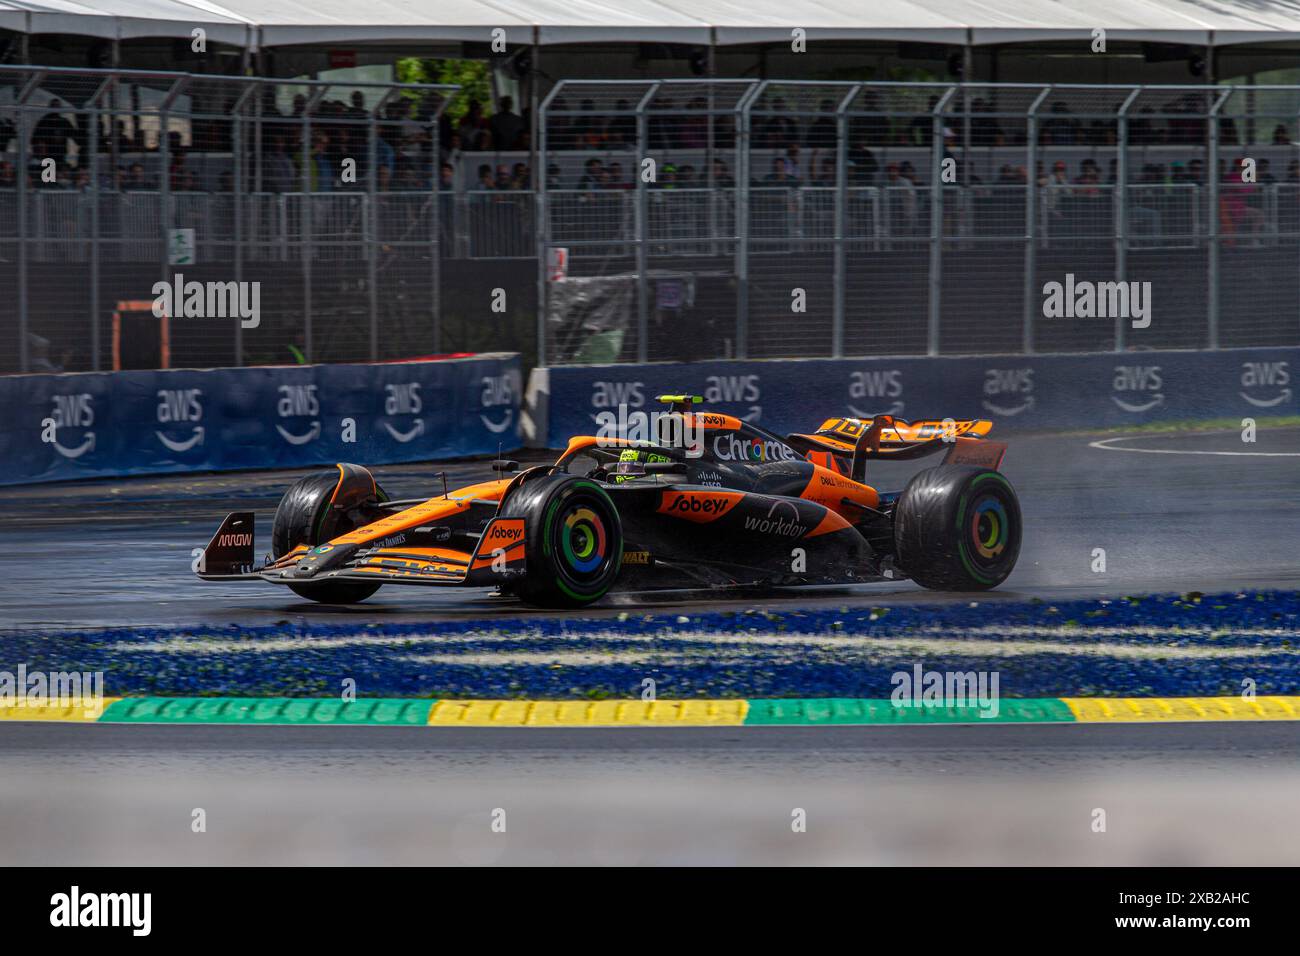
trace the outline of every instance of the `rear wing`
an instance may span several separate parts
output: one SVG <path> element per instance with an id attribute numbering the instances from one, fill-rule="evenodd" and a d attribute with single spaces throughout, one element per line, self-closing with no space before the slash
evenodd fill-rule
<path id="1" fill-rule="evenodd" d="M 1006 443 L 983 441 L 992 428 L 992 422 L 985 420 L 923 420 L 908 422 L 889 415 L 879 415 L 870 419 L 836 418 L 826 420 L 813 435 L 791 434 L 786 442 L 801 453 L 822 452 L 850 458 L 850 477 L 861 482 L 867 459 L 911 460 L 946 450 L 944 464 L 978 464 L 997 469 L 1006 450 Z"/>

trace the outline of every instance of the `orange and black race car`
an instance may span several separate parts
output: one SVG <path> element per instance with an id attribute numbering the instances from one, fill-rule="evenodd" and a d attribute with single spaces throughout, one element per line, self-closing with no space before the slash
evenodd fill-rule
<path id="1" fill-rule="evenodd" d="M 1021 542 L 1021 516 L 1016 494 L 999 469 L 1006 445 L 986 440 L 990 421 L 830 418 L 811 434 L 776 435 L 735 417 L 696 410 L 698 396 L 661 396 L 669 409 L 644 423 L 648 439 L 625 427 L 621 434 L 574 437 L 555 463 L 520 470 L 514 461 L 493 462 L 496 479 L 453 489 L 419 500 L 390 500 L 367 469 L 350 463 L 306 476 L 287 490 L 274 516 L 271 555 L 254 567 L 253 513 L 228 515 L 195 566 L 207 581 L 256 580 L 284 584 L 301 596 L 327 603 L 360 602 L 385 584 L 495 586 L 538 606 L 573 607 L 590 604 L 611 591 L 665 587 L 809 585 L 909 578 L 928 588 L 963 591 L 994 588 L 1012 572 Z M 865 481 L 869 461 L 914 458 L 944 452 L 943 463 L 917 473 L 900 492 L 881 492 Z"/>

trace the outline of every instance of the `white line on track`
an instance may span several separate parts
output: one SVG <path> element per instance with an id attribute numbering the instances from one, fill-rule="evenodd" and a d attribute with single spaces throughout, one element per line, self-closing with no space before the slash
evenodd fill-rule
<path id="1" fill-rule="evenodd" d="M 1105 450 L 1153 454 L 1184 455 L 1234 456 L 1249 457 L 1300 457 L 1300 452 L 1263 452 L 1163 449 L 1116 447 L 1111 442 L 1129 441 L 1153 437 L 1146 435 L 1142 436 L 1124 436 L 1090 442 L 1089 447 Z"/>

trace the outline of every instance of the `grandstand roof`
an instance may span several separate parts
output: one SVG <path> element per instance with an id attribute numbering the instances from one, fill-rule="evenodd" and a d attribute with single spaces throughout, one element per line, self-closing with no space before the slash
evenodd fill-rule
<path id="1" fill-rule="evenodd" d="M 718 45 L 789 40 L 792 28 L 805 28 L 809 39 L 881 39 L 959 44 L 982 44 L 1068 39 L 1090 40 L 1093 28 L 1105 27 L 1109 39 L 1216 45 L 1300 38 L 1300 0 L 1090 0 L 1077 6 L 1055 0 L 829 0 L 441 0 L 213 0 L 0 0 L 0 27 L 26 33 L 67 33 L 111 38 L 188 37 L 195 26 L 203 26 L 212 40 L 251 46 L 417 40 L 487 40 L 490 28 L 503 28 L 508 44 L 531 43 L 535 27 L 541 43 L 651 41 L 708 44 L 715 30 Z"/>

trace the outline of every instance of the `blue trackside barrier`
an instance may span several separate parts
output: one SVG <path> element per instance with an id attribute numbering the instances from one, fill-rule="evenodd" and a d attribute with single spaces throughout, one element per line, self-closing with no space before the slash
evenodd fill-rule
<path id="1" fill-rule="evenodd" d="M 455 359 L 386 364 L 242 368 L 12 376 L 0 378 L 0 485 L 96 477 L 253 468 L 290 468 L 350 460 L 373 465 L 486 454 L 517 447 L 521 372 L 517 353 L 502 353 Z"/>
<path id="2" fill-rule="evenodd" d="M 548 393 L 547 442 L 562 448 L 571 434 L 593 434 L 608 413 L 660 411 L 657 394 L 687 392 L 705 396 L 704 408 L 745 418 L 780 434 L 811 430 L 827 417 L 890 414 L 910 420 L 933 418 L 986 418 L 995 421 L 996 431 L 1100 428 L 1168 421 L 1231 417 L 1268 417 L 1300 413 L 1292 375 L 1300 356 L 1300 347 L 1278 347 L 1208 351 L 1135 351 L 1126 353 L 740 361 L 553 367 L 537 380 Z"/>

